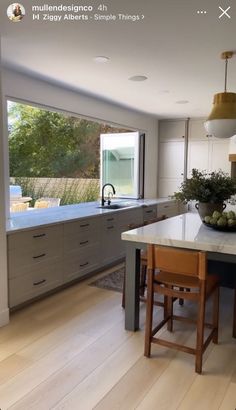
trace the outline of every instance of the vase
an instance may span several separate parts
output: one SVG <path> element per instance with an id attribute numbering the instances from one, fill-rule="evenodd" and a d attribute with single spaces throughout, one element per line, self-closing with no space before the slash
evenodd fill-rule
<path id="1" fill-rule="evenodd" d="M 216 203 L 199 202 L 195 204 L 195 207 L 198 211 L 200 218 L 203 220 L 205 216 L 211 216 L 215 210 L 219 212 L 222 213 L 225 208 L 226 208 L 226 204 L 222 202 Z"/>

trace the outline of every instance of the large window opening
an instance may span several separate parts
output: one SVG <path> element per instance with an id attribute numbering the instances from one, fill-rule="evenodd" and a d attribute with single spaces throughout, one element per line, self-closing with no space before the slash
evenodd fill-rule
<path id="1" fill-rule="evenodd" d="M 119 127 L 114 127 L 106 123 L 102 123 L 59 112 L 52 111 L 8 100 L 9 157 L 10 179 L 10 201 L 11 211 L 15 212 L 24 208 L 46 207 L 94 201 L 98 200 L 100 188 L 100 135 L 116 135 L 119 139 L 119 134 L 129 133 L 134 134 L 127 129 Z M 117 192 L 122 196 L 122 186 Z"/>

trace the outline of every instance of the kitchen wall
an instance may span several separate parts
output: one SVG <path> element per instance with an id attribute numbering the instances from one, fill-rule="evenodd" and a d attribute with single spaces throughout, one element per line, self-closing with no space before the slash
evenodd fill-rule
<path id="1" fill-rule="evenodd" d="M 9 319 L 8 300 L 7 272 L 6 240 L 5 217 L 4 184 L 5 180 L 4 175 L 4 149 L 3 128 L 2 113 L 3 115 L 2 98 L 0 98 L 0 326 L 7 324 Z M 0 96 L 2 96 L 2 83 L 1 70 L 0 73 Z M 0 61 L 1 59 L 1 46 L 0 48 Z"/>
<path id="2" fill-rule="evenodd" d="M 157 196 L 157 169 L 158 147 L 158 122 L 156 118 L 128 109 L 88 96 L 79 93 L 48 82 L 42 81 L 15 71 L 4 69 L 2 73 L 2 109 L 3 113 L 0 114 L 3 119 L 3 133 L 1 127 L 0 154 L 0 159 L 1 173 L 0 178 L 1 199 L 0 218 L 1 230 L 0 245 L 1 249 L 0 299 L 0 325 L 7 321 L 7 282 L 6 259 L 5 209 L 4 204 L 6 201 L 6 209 L 8 209 L 8 182 L 9 178 L 8 169 L 7 125 L 6 98 L 18 99 L 44 106 L 52 107 L 84 116 L 106 121 L 133 129 L 138 129 L 146 134 L 145 160 L 145 198 L 153 198 Z M 5 181 L 5 191 L 3 189 Z"/>

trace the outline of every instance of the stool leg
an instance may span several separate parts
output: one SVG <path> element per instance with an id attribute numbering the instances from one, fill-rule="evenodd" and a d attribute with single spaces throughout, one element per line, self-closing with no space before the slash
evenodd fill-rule
<path id="1" fill-rule="evenodd" d="M 233 337 L 236 338 L 236 287 L 234 290 L 234 304 L 233 319 Z"/>
<path id="2" fill-rule="evenodd" d="M 216 344 L 218 343 L 218 333 L 219 315 L 219 288 L 218 286 L 213 295 L 213 319 L 214 333 L 212 341 Z"/>
<path id="3" fill-rule="evenodd" d="M 197 328 L 197 335 L 196 354 L 195 367 L 195 371 L 200 374 L 202 373 L 202 359 L 203 353 L 204 333 L 205 309 L 205 298 L 206 292 L 205 283 L 200 284 L 200 290 L 199 307 L 198 311 Z"/>
<path id="4" fill-rule="evenodd" d="M 147 276 L 147 282 L 148 280 L 147 289 L 147 296 L 146 313 L 146 317 L 145 338 L 145 343 L 144 354 L 146 357 L 150 357 L 151 349 L 152 328 L 153 316 L 153 298 L 154 300 L 153 293 L 153 278 L 154 272 L 150 269 L 148 269 Z"/>
<path id="5" fill-rule="evenodd" d="M 167 316 L 171 317 L 170 318 L 167 323 L 167 327 L 168 331 L 172 332 L 173 330 L 173 298 L 171 297 L 167 297 Z M 173 286 L 172 286 L 168 286 L 166 287 L 173 288 Z"/>

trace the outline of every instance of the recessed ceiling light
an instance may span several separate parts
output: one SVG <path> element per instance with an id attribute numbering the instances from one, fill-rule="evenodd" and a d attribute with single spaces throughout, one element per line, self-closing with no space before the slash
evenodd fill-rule
<path id="1" fill-rule="evenodd" d="M 159 94 L 169 94 L 170 92 L 170 90 L 164 89 L 162 90 L 161 91 L 160 89 Z"/>
<path id="2" fill-rule="evenodd" d="M 190 102 L 187 100 L 180 100 L 175 102 L 177 103 L 175 104 L 181 104 L 179 105 L 183 104 L 187 104 Z"/>
<path id="3" fill-rule="evenodd" d="M 94 56 L 94 61 L 100 63 L 105 63 L 109 61 L 109 57 L 105 56 L 96 56 L 95 58 Z"/>
<path id="4" fill-rule="evenodd" d="M 141 81 L 139 82 L 147 80 L 148 77 L 141 75 L 136 75 L 129 78 L 130 81 L 137 81 L 135 82 Z"/>

